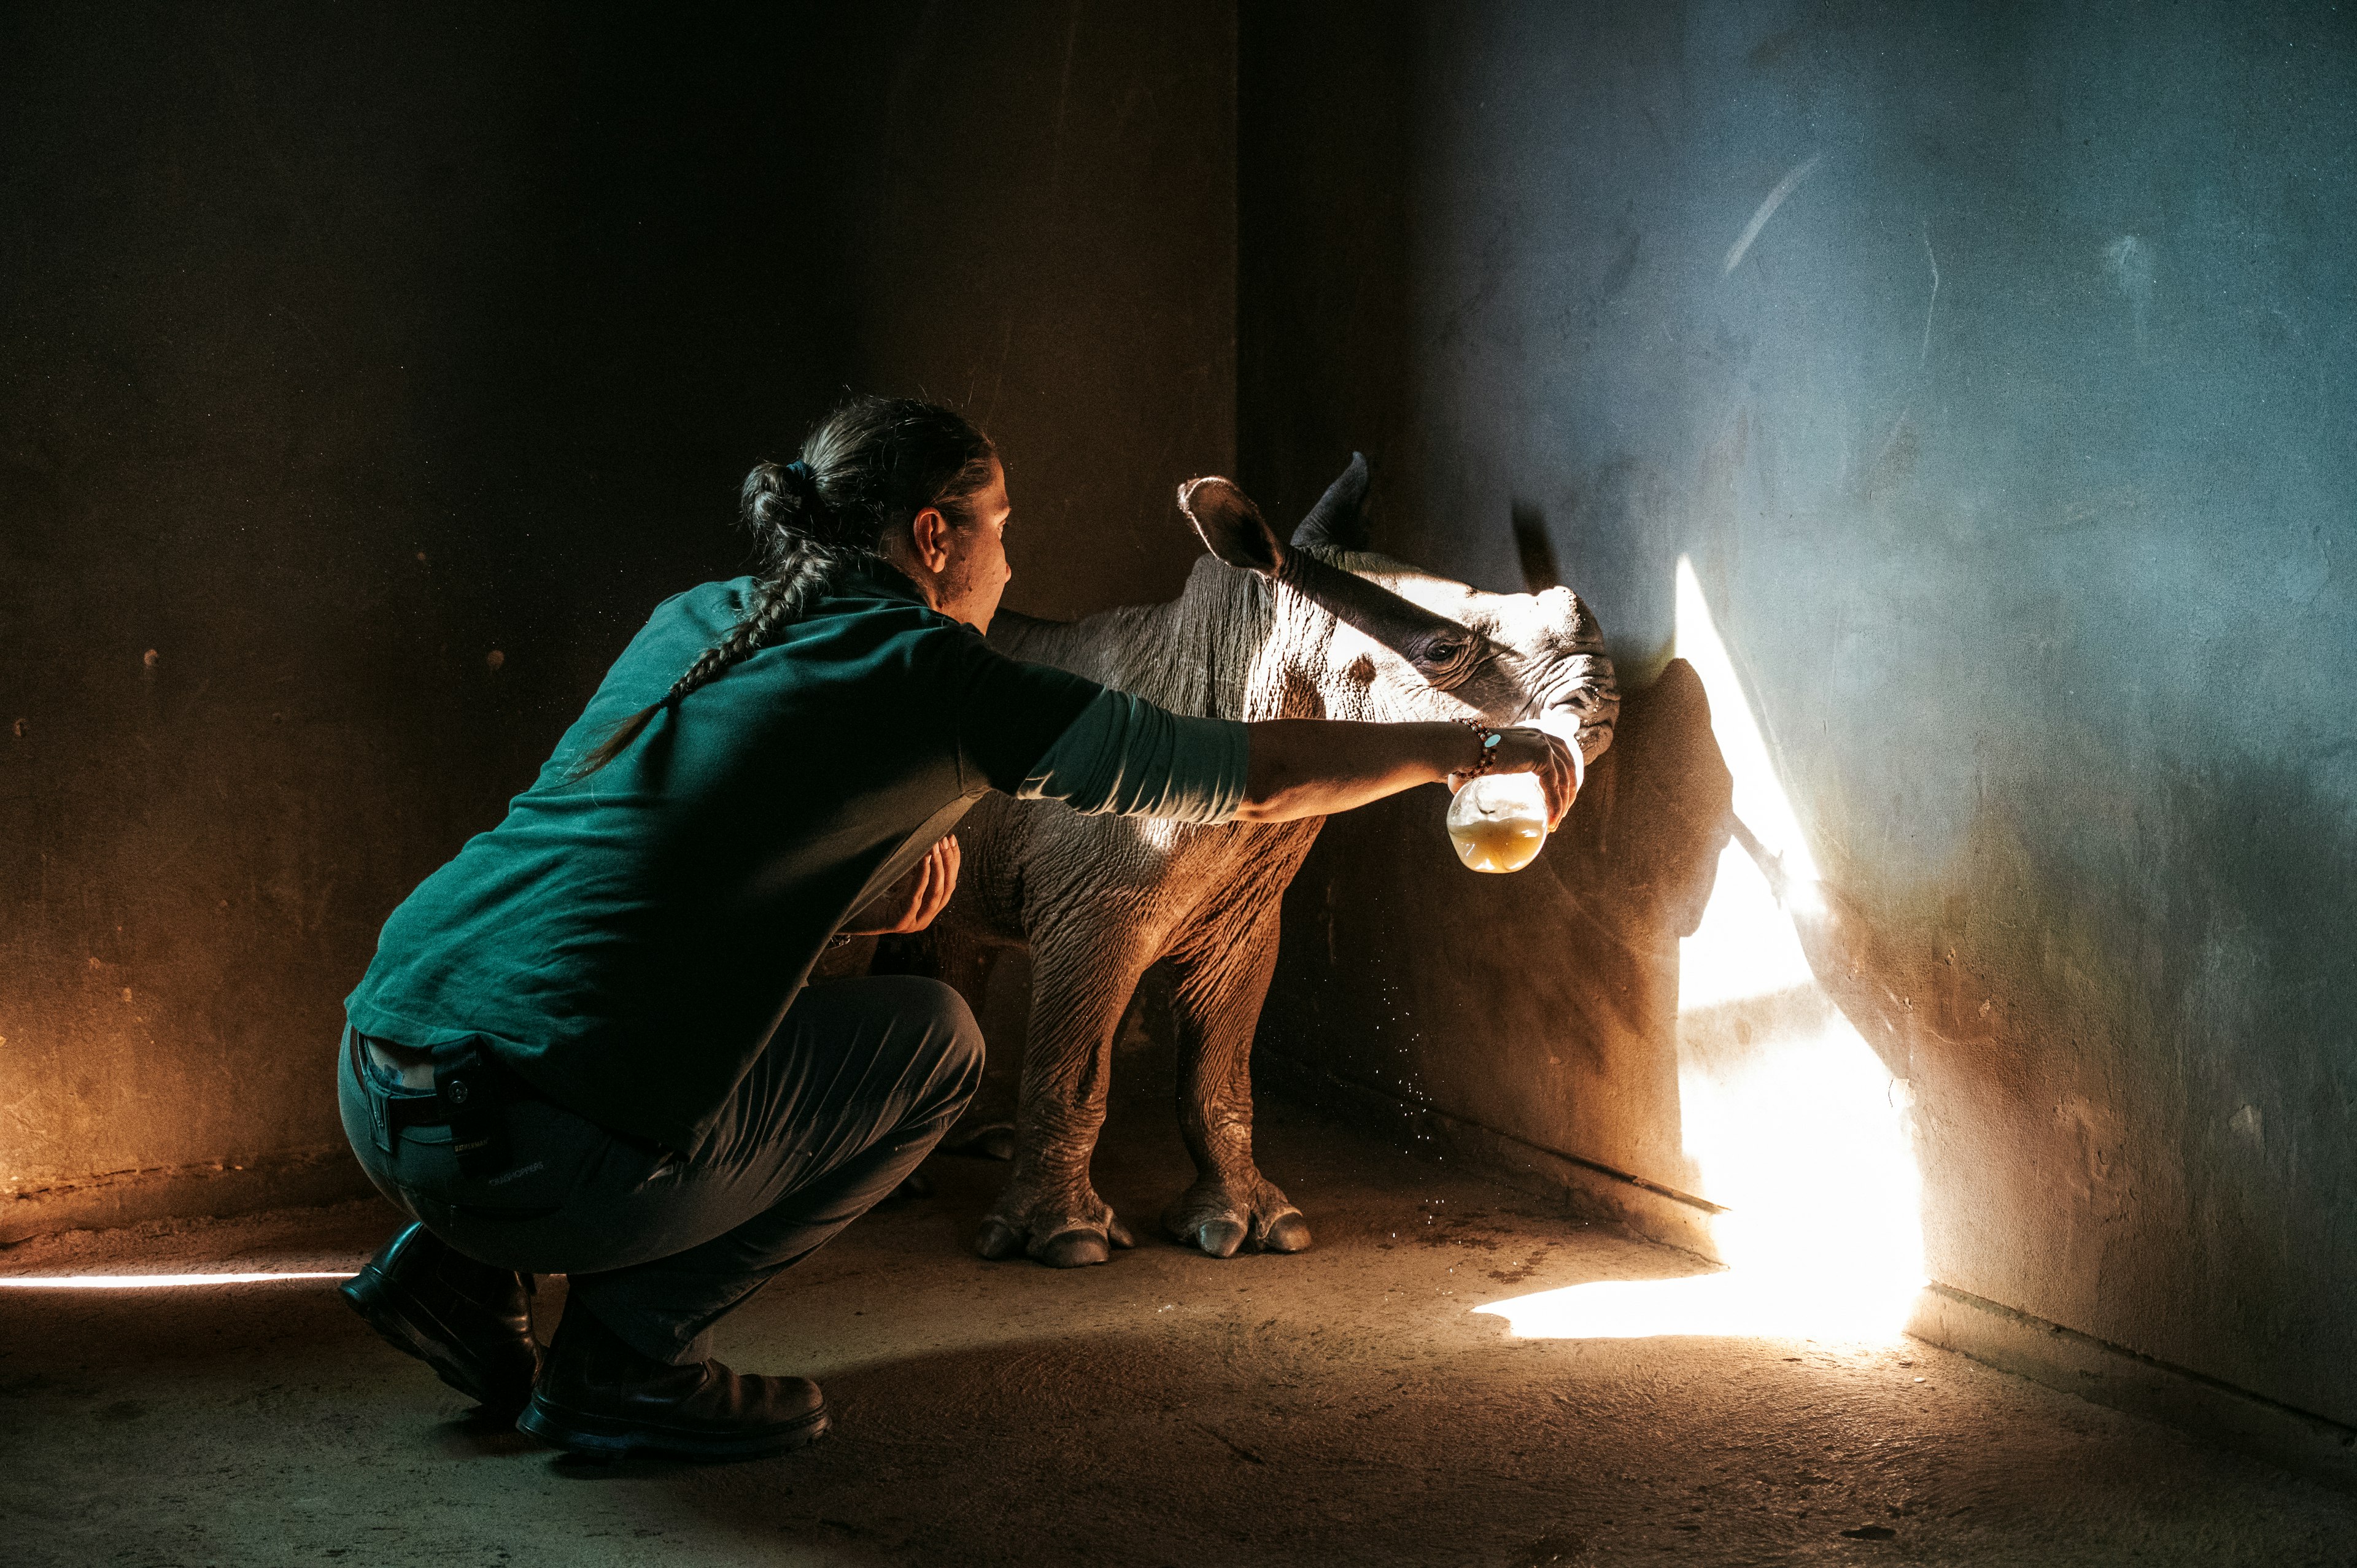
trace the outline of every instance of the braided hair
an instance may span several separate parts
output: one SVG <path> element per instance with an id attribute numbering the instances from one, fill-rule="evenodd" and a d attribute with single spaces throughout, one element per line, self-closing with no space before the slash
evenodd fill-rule
<path id="1" fill-rule="evenodd" d="M 882 560 L 888 538 L 928 508 L 938 508 L 957 522 L 966 522 L 972 498 L 990 484 L 997 455 L 989 438 L 956 412 L 916 400 L 865 397 L 838 408 L 813 431 L 792 464 L 759 463 L 748 475 L 740 492 L 740 519 L 756 538 L 759 564 L 755 587 L 737 626 L 693 661 L 662 699 L 625 719 L 583 758 L 573 778 L 594 774 L 628 748 L 654 717 L 773 641 L 864 561 Z"/>

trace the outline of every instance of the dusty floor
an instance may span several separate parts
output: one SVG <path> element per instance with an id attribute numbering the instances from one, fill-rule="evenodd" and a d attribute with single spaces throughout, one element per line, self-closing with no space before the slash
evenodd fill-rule
<path id="1" fill-rule="evenodd" d="M 1311 1215 L 1321 1244 L 1307 1255 L 1213 1262 L 1152 1240 L 1104 1268 L 1069 1273 L 972 1258 L 964 1238 L 1006 1167 L 939 1156 L 936 1196 L 881 1209 L 724 1326 L 723 1356 L 749 1369 L 802 1370 L 823 1379 L 838 1411 L 836 1435 L 803 1455 L 729 1466 L 574 1465 L 511 1433 L 480 1426 L 424 1369 L 376 1343 L 322 1281 L 123 1291 L 0 1289 L 0 1559 L 13 1564 L 1284 1563 L 1493 1565 L 1769 1563 L 2319 1564 L 2357 1563 L 2357 1500 L 1909 1340 L 1879 1350 L 1731 1338 L 1518 1342 L 1476 1304 L 1589 1279 L 1661 1277 L 1691 1268 L 1682 1255 L 1562 1221 L 1544 1206 L 1277 1105 L 1264 1105 L 1264 1163 Z M 389 1229 L 389 1210 L 355 1206 L 243 1221 L 54 1239 L 0 1254 L 0 1274 L 353 1267 Z M 1100 1162 L 1100 1186 L 1135 1222 L 1152 1215 L 1184 1169 L 1160 1095 L 1131 1094 Z"/>

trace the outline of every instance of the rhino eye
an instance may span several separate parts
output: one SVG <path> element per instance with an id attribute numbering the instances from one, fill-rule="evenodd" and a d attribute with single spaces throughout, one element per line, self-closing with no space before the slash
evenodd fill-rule
<path id="1" fill-rule="evenodd" d="M 1427 661 L 1444 664 L 1453 662 L 1463 651 L 1464 644 L 1443 641 L 1428 645 L 1426 651 Z"/>

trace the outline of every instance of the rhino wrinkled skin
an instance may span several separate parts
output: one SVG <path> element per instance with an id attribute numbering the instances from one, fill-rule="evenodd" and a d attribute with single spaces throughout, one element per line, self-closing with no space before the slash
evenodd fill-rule
<path id="1" fill-rule="evenodd" d="M 974 1240 L 985 1257 L 1028 1255 L 1059 1267 L 1102 1262 L 1131 1236 L 1090 1182 L 1091 1158 L 1105 1113 L 1114 1033 L 1143 972 L 1166 957 L 1173 970 L 1180 1128 L 1198 1176 L 1162 1216 L 1171 1237 L 1219 1258 L 1248 1247 L 1294 1252 L 1311 1244 L 1307 1220 L 1254 1164 L 1249 1050 L 1276 956 L 1281 897 L 1312 845 L 1323 821 L 1210 825 L 1077 813 L 1057 801 L 1019 801 L 991 794 L 960 825 L 963 866 L 956 894 L 932 936 L 942 976 L 976 1003 L 995 949 L 1028 945 L 1033 968 L 1030 1026 L 1021 1072 L 1012 1178 Z M 1181 490 L 1181 506 L 1211 548 L 1177 600 L 1056 623 L 1002 611 L 988 639 L 1008 655 L 1059 666 L 1185 714 L 1248 721 L 1316 717 L 1390 722 L 1477 717 L 1499 724 L 1544 722 L 1592 759 L 1609 745 L 1620 701 L 1596 620 L 1567 586 L 1518 596 L 1487 593 L 1346 545 L 1359 542 L 1367 469 L 1358 458 L 1287 544 L 1278 544 L 1239 490 L 1197 493 L 1229 506 L 1224 519 Z M 1440 677 L 1417 637 L 1437 626 L 1479 636 L 1469 663 Z M 1340 586 L 1376 606 L 1336 600 L 1338 572 L 1361 580 Z M 1300 570 L 1267 568 L 1287 555 Z"/>

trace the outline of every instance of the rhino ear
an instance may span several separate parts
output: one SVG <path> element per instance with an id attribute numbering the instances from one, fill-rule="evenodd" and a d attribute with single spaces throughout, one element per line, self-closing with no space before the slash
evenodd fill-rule
<path id="1" fill-rule="evenodd" d="M 1291 542 L 1297 547 L 1354 551 L 1365 549 L 1371 538 L 1364 507 L 1370 482 L 1370 470 L 1363 454 L 1354 452 L 1350 464 L 1296 530 Z"/>
<path id="2" fill-rule="evenodd" d="M 1192 479 L 1180 487 L 1178 504 L 1212 554 L 1230 564 L 1274 576 L 1284 564 L 1286 551 L 1256 506 L 1233 482 L 1217 476 Z"/>

